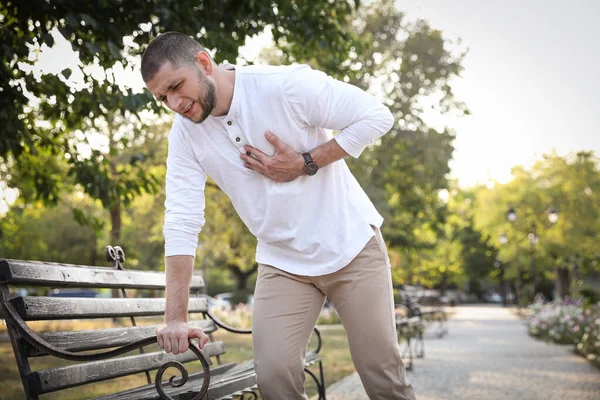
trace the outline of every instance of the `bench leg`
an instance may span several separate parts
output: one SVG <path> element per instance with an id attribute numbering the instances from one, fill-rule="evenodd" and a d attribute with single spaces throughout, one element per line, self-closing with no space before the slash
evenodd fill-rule
<path id="1" fill-rule="evenodd" d="M 438 338 L 443 338 L 448 332 L 448 328 L 447 330 L 446 323 L 447 317 L 445 313 L 441 313 L 440 318 L 439 316 L 437 331 L 436 333 Z"/>
<path id="2" fill-rule="evenodd" d="M 418 358 L 425 358 L 424 343 L 423 333 L 422 330 L 419 334 L 418 338 L 415 343 L 415 356 Z"/>
<path id="3" fill-rule="evenodd" d="M 322 360 L 318 362 L 319 366 L 319 370 L 320 380 L 317 377 L 313 372 L 306 367 L 304 371 L 312 377 L 315 382 L 316 383 L 319 395 L 319 400 L 326 400 L 326 393 L 324 380 L 324 376 L 322 364 Z"/>
<path id="4" fill-rule="evenodd" d="M 413 367 L 413 352 L 412 345 L 410 337 L 410 334 L 406 339 L 406 345 L 404 351 L 402 352 L 401 357 L 405 363 L 405 367 L 407 371 L 412 371 Z M 408 360 L 406 360 L 407 356 L 408 353 Z"/>

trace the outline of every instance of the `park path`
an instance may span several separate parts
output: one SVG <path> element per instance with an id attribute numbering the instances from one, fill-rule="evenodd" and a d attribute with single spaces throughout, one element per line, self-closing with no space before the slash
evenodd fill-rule
<path id="1" fill-rule="evenodd" d="M 418 400 L 600 400 L 600 369 L 573 353 L 573 345 L 562 346 L 544 343 L 528 336 L 524 322 L 508 309 L 497 306 L 474 306 L 454 307 L 455 313 L 449 321 L 449 334 L 440 340 L 431 333 L 426 333 L 425 358 L 415 360 L 413 371 L 407 372 L 407 379 L 413 386 Z M 327 391 L 327 400 L 369 400 L 356 373 L 330 386 Z"/>

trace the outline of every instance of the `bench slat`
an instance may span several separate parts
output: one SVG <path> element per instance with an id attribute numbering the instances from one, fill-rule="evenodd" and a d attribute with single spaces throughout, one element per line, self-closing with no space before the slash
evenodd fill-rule
<path id="1" fill-rule="evenodd" d="M 399 327 L 406 326 L 410 326 L 421 323 L 421 318 L 419 317 L 411 317 L 409 318 L 397 318 L 396 321 L 396 326 Z"/>
<path id="2" fill-rule="evenodd" d="M 153 399 L 160 400 L 159 396 L 156 390 L 154 383 L 139 387 L 116 393 L 94 398 L 94 400 L 148 400 Z M 180 400 L 182 398 L 177 396 L 182 393 L 200 387 L 204 373 L 202 372 L 198 372 L 189 375 L 188 381 L 183 387 L 176 389 L 168 389 L 164 391 L 169 395 Z M 226 373 L 236 365 L 235 363 L 229 363 L 211 367 L 211 383 L 219 379 L 219 375 L 222 375 Z M 181 380 L 177 377 L 174 381 L 177 382 Z"/>
<path id="3" fill-rule="evenodd" d="M 144 326 L 116 328 L 100 330 L 75 331 L 42 333 L 40 335 L 42 338 L 55 346 L 66 350 L 75 352 L 119 347 L 156 335 L 156 328 L 160 325 L 148 325 Z M 210 333 L 216 331 L 216 326 L 212 320 L 209 319 L 205 320 L 188 322 L 190 326 L 203 329 L 204 333 Z M 46 353 L 37 349 L 27 345 L 25 351 L 26 357 L 34 357 L 46 355 Z"/>
<path id="4" fill-rule="evenodd" d="M 33 372 L 27 376 L 33 390 L 38 394 L 47 393 L 88 383 L 101 381 L 157 369 L 167 361 L 177 361 L 182 363 L 197 360 L 196 354 L 188 350 L 186 353 L 175 356 L 161 351 L 139 355 L 122 357 L 114 359 L 72 365 Z M 208 343 L 204 348 L 205 352 L 211 357 L 225 353 L 223 342 Z"/>
<path id="5" fill-rule="evenodd" d="M 145 299 L 133 298 L 129 299 L 83 298 L 68 298 L 32 296 L 15 297 L 10 300 L 24 320 L 48 320 L 127 317 L 132 316 L 155 316 L 164 314 L 165 306 L 165 298 Z M 206 312 L 208 307 L 206 298 L 189 298 L 189 313 L 195 313 Z"/>
<path id="6" fill-rule="evenodd" d="M 145 271 L 121 270 L 104 267 L 93 267 L 35 261 L 28 261 L 5 259 L 0 259 L 0 282 L 6 284 L 28 286 L 107 288 L 132 288 L 165 290 L 165 274 L 161 272 Z M 196 291 L 204 287 L 202 277 L 194 274 L 190 286 L 192 290 Z"/>

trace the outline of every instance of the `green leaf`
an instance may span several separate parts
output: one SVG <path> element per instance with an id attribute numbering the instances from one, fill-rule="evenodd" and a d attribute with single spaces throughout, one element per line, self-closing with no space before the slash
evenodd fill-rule
<path id="1" fill-rule="evenodd" d="M 65 78 L 66 79 L 68 80 L 72 73 L 72 72 L 71 68 L 65 68 L 61 73 Z"/>
<path id="2" fill-rule="evenodd" d="M 119 47 L 113 42 L 112 41 L 108 41 L 108 47 L 112 56 L 116 59 L 118 60 L 122 59 L 122 55 L 121 55 Z"/>

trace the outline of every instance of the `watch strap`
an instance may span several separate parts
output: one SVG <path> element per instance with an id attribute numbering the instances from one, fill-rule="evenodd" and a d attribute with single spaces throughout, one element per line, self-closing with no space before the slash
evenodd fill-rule
<path id="1" fill-rule="evenodd" d="M 304 152 L 306 153 L 302 153 L 303 159 L 304 157 L 305 164 L 313 163 L 314 162 L 309 152 Z"/>

